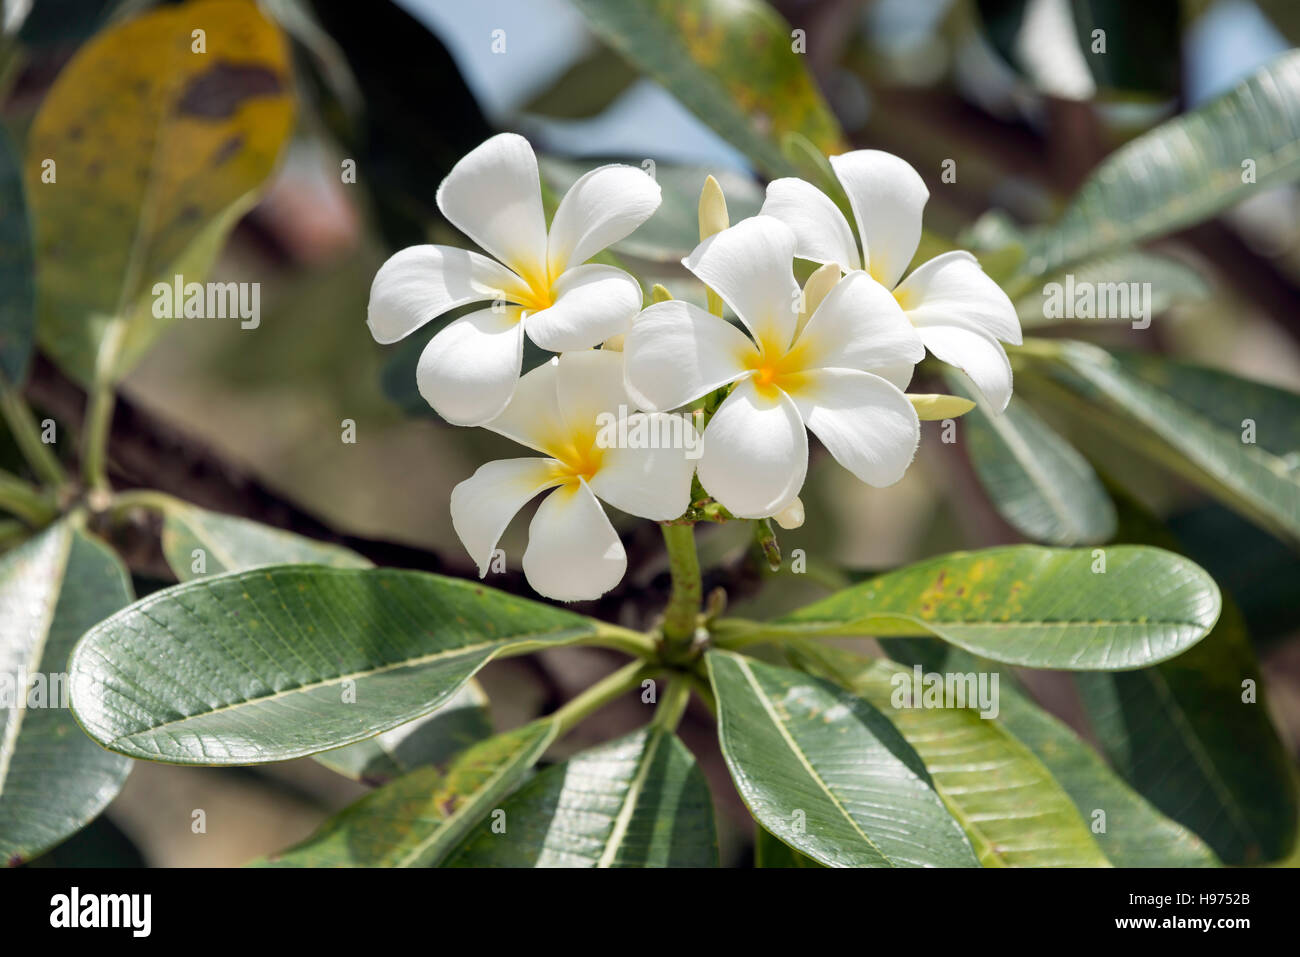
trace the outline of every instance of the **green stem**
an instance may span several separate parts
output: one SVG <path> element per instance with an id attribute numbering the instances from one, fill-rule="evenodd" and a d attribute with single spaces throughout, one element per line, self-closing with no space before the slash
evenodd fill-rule
<path id="1" fill-rule="evenodd" d="M 565 735 L 584 719 L 616 698 L 639 686 L 644 679 L 654 674 L 655 668 L 641 661 L 637 661 L 627 665 L 586 689 L 554 712 L 550 717 L 558 724 L 557 737 Z"/>
<path id="2" fill-rule="evenodd" d="M 670 650 L 685 650 L 693 642 L 702 600 L 702 579 L 695 545 L 693 525 L 677 525 L 661 524 L 669 559 L 672 587 L 670 598 L 664 611 L 663 634 Z"/>
<path id="3" fill-rule="evenodd" d="M 126 327 L 121 319 L 110 321 L 105 331 L 96 360 L 95 376 L 89 400 L 83 437 L 83 452 L 82 471 L 85 482 L 91 490 L 106 490 L 108 486 L 107 475 L 107 446 L 115 400 L 115 387 L 113 372 L 116 366 L 119 349 Z"/>
<path id="4" fill-rule="evenodd" d="M 57 507 L 50 497 L 31 484 L 3 470 L 0 470 L 0 508 L 22 519 L 31 526 L 42 526 L 53 520 L 58 514 Z"/>
<path id="5" fill-rule="evenodd" d="M 670 682 L 666 691 L 658 703 L 652 724 L 670 731 L 675 731 L 688 705 L 691 688 L 691 683 L 685 674 L 675 675 Z"/>
<path id="6" fill-rule="evenodd" d="M 935 633 L 919 622 L 895 615 L 868 612 L 853 620 L 840 622 L 766 623 L 737 619 L 723 619 L 715 622 L 711 630 L 712 641 L 718 647 L 733 650 L 759 643 L 823 637 L 858 638 L 871 637 L 932 637 Z"/>
<path id="7" fill-rule="evenodd" d="M 642 659 L 652 658 L 658 653 L 654 640 L 645 634 L 604 622 L 596 622 L 596 632 L 594 637 L 588 644 L 617 650 Z"/>
<path id="8" fill-rule="evenodd" d="M 61 488 L 66 482 L 66 475 L 61 464 L 49 446 L 42 441 L 39 427 L 29 407 L 17 389 L 0 380 L 0 412 L 7 424 L 21 453 L 33 471 L 44 482 Z"/>

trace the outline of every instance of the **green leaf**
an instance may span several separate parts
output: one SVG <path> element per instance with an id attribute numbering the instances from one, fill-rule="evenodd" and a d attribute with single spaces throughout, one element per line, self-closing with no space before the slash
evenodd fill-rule
<path id="1" fill-rule="evenodd" d="M 1260 670 L 1249 645 L 1238 611 L 1229 604 L 1214 631 L 1204 642 L 1174 661 L 1130 673 L 1080 676 L 1080 687 L 1096 736 L 1118 772 L 1139 792 L 1164 813 L 1200 835 L 1227 864 L 1256 864 L 1281 858 L 1291 849 L 1297 835 L 1297 793 L 1290 760 L 1269 719 Z M 1245 702 L 1245 681 L 1253 682 L 1256 700 Z"/>
<path id="2" fill-rule="evenodd" d="M 1300 538 L 1300 396 L 1284 390 L 1243 380 L 1229 374 L 1154 357 L 1118 359 L 1087 343 L 1061 342 L 1055 359 L 1035 360 L 1033 368 L 1045 370 L 1050 376 L 1048 400 L 1065 402 L 1069 409 L 1139 453 L 1155 459 L 1195 483 L 1267 529 L 1296 543 Z"/>
<path id="3" fill-rule="evenodd" d="M 1230 92 L 1197 109 L 1170 120 L 1116 150 L 1096 168 L 1078 192 L 1058 222 L 1035 236 L 1025 268 L 1029 275 L 1052 274 L 1064 266 L 1183 228 L 1211 217 L 1246 197 L 1300 176 L 1300 52 L 1292 50 L 1277 57 Z M 1247 182 L 1245 162 L 1253 162 L 1254 182 Z"/>
<path id="4" fill-rule="evenodd" d="M 818 678 L 729 652 L 709 651 L 707 663 L 717 705 L 721 749 L 738 791 L 759 823 L 796 850 L 830 866 L 902 867 L 979 865 L 963 830 L 947 811 L 919 757 L 891 724 L 871 705 Z"/>
<path id="5" fill-rule="evenodd" d="M 573 0 L 595 32 L 636 67 L 662 84 L 682 103 L 769 176 L 792 175 L 795 170 L 779 146 L 785 132 L 800 132 L 825 154 L 838 154 L 846 148 L 838 125 L 806 67 L 807 57 L 794 51 L 791 30 L 771 7 L 757 0 Z"/>
<path id="6" fill-rule="evenodd" d="M 182 274 L 185 283 L 202 280 L 222 241 L 273 168 L 293 125 L 293 102 L 288 48 L 280 31 L 251 4 L 198 0 L 161 8 L 99 33 L 63 68 L 33 122 L 28 140 L 26 178 L 36 238 L 38 341 L 70 376 L 85 384 L 92 380 L 101 340 L 115 321 L 113 377 L 122 376 L 164 325 L 153 313 L 153 286 Z M 206 53 L 192 52 L 194 25 L 204 26 Z"/>
<path id="7" fill-rule="evenodd" d="M 131 768 L 129 759 L 102 750 L 81 732 L 66 705 L 69 681 L 65 666 L 74 643 L 86 629 L 131 601 L 130 583 L 124 568 L 111 552 L 64 521 L 0 558 L 0 688 L 3 692 L 0 714 L 0 860 L 19 864 L 54 846 L 95 818 L 119 791 Z"/>
<path id="8" fill-rule="evenodd" d="M 1148 317 L 1163 313 L 1176 302 L 1203 300 L 1209 295 L 1209 285 L 1197 270 L 1177 259 L 1131 249 L 1095 259 L 1070 267 L 1068 275 L 1061 273 L 1048 278 L 1038 288 L 1016 297 L 1015 305 L 1022 327 L 1044 326 L 1064 322 L 1098 323 L 1126 326 L 1139 317 L 1132 306 L 1127 310 L 1110 307 L 1112 283 L 1118 297 L 1126 287 L 1131 290 L 1133 284 L 1149 284 Z M 1094 297 L 1093 303 L 1080 305 L 1080 290 L 1092 289 Z M 1136 302 L 1130 298 L 1117 300 L 1117 305 Z"/>
<path id="9" fill-rule="evenodd" d="M 391 782 L 330 818 L 307 840 L 281 854 L 255 864 L 284 867 L 425 867 L 438 865 L 477 822 L 483 818 L 515 788 L 555 738 L 558 726 L 547 718 L 481 742 L 458 756 L 444 772 L 432 767 L 423 767 Z"/>
<path id="10" fill-rule="evenodd" d="M 369 784 L 381 784 L 418 767 L 443 764 L 468 747 L 491 736 L 493 731 L 486 695 L 476 680 L 470 679 L 440 707 L 430 714 L 355 744 L 323 752 L 314 756 L 318 762 L 347 777 Z"/>
<path id="11" fill-rule="evenodd" d="M 23 383 L 33 342 L 35 307 L 34 271 L 31 236 L 21 172 L 9 138 L 0 129 L 0 387 Z"/>
<path id="12" fill-rule="evenodd" d="M 654 214 L 632 234 L 612 247 L 615 252 L 655 262 L 676 264 L 699 244 L 698 202 L 701 190 L 710 171 L 702 167 L 680 166 L 658 163 L 653 172 L 662 192 L 662 202 Z M 723 188 L 732 222 L 757 214 L 764 200 L 764 191 L 750 177 L 734 173 L 723 172 L 713 174 Z M 591 162 L 575 162 L 542 156 L 540 163 L 542 175 L 558 194 L 562 194 L 583 174 L 594 166 Z"/>
<path id="13" fill-rule="evenodd" d="M 717 867 L 718 853 L 711 798 L 703 775 L 689 751 L 673 733 L 658 726 L 650 726 L 581 753 L 538 774 L 501 805 L 502 814 L 485 819 L 446 860 L 446 867 Z"/>
<path id="14" fill-rule="evenodd" d="M 1009 669 L 1001 672 L 996 723 L 1031 750 L 1069 795 L 1082 818 L 1089 823 L 1094 839 L 1113 865 L 1124 867 L 1214 867 L 1219 863 L 1212 851 L 1194 834 L 1158 812 L 1109 768 L 1091 747 L 1078 738 L 1070 728 L 1034 703 Z M 884 642 L 886 652 L 901 662 L 920 664 L 928 671 L 968 673 L 993 664 L 961 650 L 926 639 L 889 639 Z M 1105 812 L 1104 830 L 1096 831 L 1097 811 Z"/>
<path id="15" fill-rule="evenodd" d="M 1057 545 L 1089 544 L 1108 540 L 1115 531 L 1115 509 L 1096 474 L 1085 458 L 1015 395 L 1002 415 L 991 414 L 980 404 L 961 419 L 968 451 L 980 483 L 1002 517 L 1029 539 Z M 971 398 L 971 393 L 957 375 L 945 375 L 945 380 L 954 392 Z"/>
<path id="16" fill-rule="evenodd" d="M 312 563 L 341 568 L 364 568 L 372 566 L 368 560 L 346 548 L 318 541 L 245 519 L 206 510 L 178 500 L 170 500 L 163 510 L 162 547 L 167 563 L 179 580 L 186 581 L 230 571 L 241 571 L 272 564 Z"/>
<path id="17" fill-rule="evenodd" d="M 999 723 L 1037 755 L 1061 786 L 1065 788 L 1081 815 L 1090 822 L 1098 809 L 1105 813 L 1105 830 L 1093 836 L 1109 860 L 1119 867 L 1214 867 L 1220 863 L 1208 846 L 1195 834 L 1162 814 L 1111 770 L 1101 758 L 1070 729 L 1009 684 L 1002 687 Z"/>
<path id="18" fill-rule="evenodd" d="M 596 623 L 577 614 L 494 591 L 478 584 L 397 569 L 335 569 L 311 565 L 285 565 L 200 579 L 155 593 L 88 631 L 70 661 L 73 708 L 86 731 L 105 747 L 135 757 L 181 764 L 236 765 L 283 760 L 357 742 L 434 711 L 487 662 L 498 655 L 566 644 L 597 634 Z"/>
<path id="19" fill-rule="evenodd" d="M 919 755 L 950 812 L 964 828 L 984 867 L 1104 867 L 1109 865 L 1071 799 L 1036 756 L 995 720 L 1001 694 L 1001 679 L 987 678 L 992 714 L 982 713 L 975 697 L 964 707 L 921 707 L 922 688 L 916 687 L 914 670 L 890 661 L 875 660 L 820 643 L 802 642 L 792 649 L 797 664 L 824 676 L 861 697 L 885 715 Z M 972 668 L 959 673 L 979 680 L 979 669 Z"/>
<path id="20" fill-rule="evenodd" d="M 623 57 L 606 46 L 600 45 L 588 55 L 579 59 L 543 91 L 529 100 L 521 112 L 536 114 L 556 119 L 586 119 L 600 114 L 632 86 L 640 76 Z"/>
<path id="21" fill-rule="evenodd" d="M 1120 670 L 1137 668 L 1181 654 L 1207 634 L 1220 613 L 1220 592 L 1211 578 L 1194 563 L 1169 551 L 1141 546 L 1113 546 L 1103 549 L 1056 549 L 1033 546 L 1011 546 L 945 555 L 881 575 L 832 595 L 775 622 L 773 632 L 792 636 L 933 635 L 992 660 L 1031 667 L 1070 670 Z"/>
<path id="22" fill-rule="evenodd" d="M 760 825 L 755 824 L 754 867 L 768 869 L 778 868 L 822 868 L 822 864 L 788 846 Z"/>
<path id="23" fill-rule="evenodd" d="M 230 571 L 242 571 L 273 564 L 311 563 L 344 568 L 372 567 L 370 561 L 346 548 L 310 539 L 253 521 L 203 509 L 173 498 L 163 508 L 161 543 L 165 559 L 180 582 Z M 481 687 L 472 679 L 435 712 L 354 744 L 315 755 L 317 761 L 345 776 L 371 784 L 382 783 L 420 765 L 437 763 L 493 732 Z"/>

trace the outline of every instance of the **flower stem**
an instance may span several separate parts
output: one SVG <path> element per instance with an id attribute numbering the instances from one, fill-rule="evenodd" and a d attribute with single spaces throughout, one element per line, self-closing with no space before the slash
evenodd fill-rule
<path id="1" fill-rule="evenodd" d="M 673 677 L 658 704 L 652 724 L 671 732 L 676 730 L 689 702 L 691 683 L 684 673 Z"/>
<path id="2" fill-rule="evenodd" d="M 695 545 L 693 525 L 677 525 L 661 524 L 669 559 L 672 587 L 670 598 L 664 611 L 663 630 L 667 651 L 681 651 L 689 647 L 693 641 L 702 600 L 702 585 L 700 568 Z"/>
<path id="3" fill-rule="evenodd" d="M 107 446 L 115 400 L 115 388 L 113 374 L 117 361 L 120 344 L 125 332 L 125 323 L 118 318 L 108 324 L 97 355 L 94 381 L 89 399 L 83 436 L 82 473 L 87 486 L 92 490 L 107 490 Z"/>
<path id="4" fill-rule="evenodd" d="M 586 689 L 550 715 L 558 724 L 557 737 L 565 735 L 588 716 L 621 695 L 635 688 L 646 678 L 655 672 L 655 668 L 639 660 L 627 665 Z"/>
<path id="5" fill-rule="evenodd" d="M 58 509 L 50 497 L 20 478 L 0 469 L 0 508 L 20 518 L 32 526 L 41 526 L 53 520 L 58 514 Z"/>
<path id="6" fill-rule="evenodd" d="M 39 429 L 31 410 L 17 389 L 0 379 L 0 411 L 20 451 L 36 475 L 44 482 L 59 488 L 66 482 L 66 476 L 61 464 L 48 445 L 42 441 Z"/>

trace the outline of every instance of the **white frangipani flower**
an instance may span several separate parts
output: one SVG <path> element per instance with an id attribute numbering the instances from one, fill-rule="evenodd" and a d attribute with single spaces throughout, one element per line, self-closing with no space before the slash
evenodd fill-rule
<path id="1" fill-rule="evenodd" d="M 508 132 L 490 138 L 459 161 L 438 188 L 437 205 L 448 220 L 496 259 L 460 248 L 437 245 L 412 246 L 395 254 L 380 268 L 372 283 L 367 323 L 377 342 L 396 342 L 450 309 L 478 301 L 492 300 L 494 305 L 456 319 L 435 335 L 420 357 L 416 376 L 420 392 L 439 414 L 456 425 L 479 425 L 499 414 L 509 401 L 519 377 L 525 333 L 541 348 L 556 352 L 589 348 L 623 332 L 643 303 L 638 280 L 617 267 L 582 263 L 639 227 L 660 205 L 661 191 L 655 180 L 637 168 L 613 164 L 592 170 L 576 181 L 561 201 L 547 233 L 536 156 L 525 138 Z"/>
<path id="2" fill-rule="evenodd" d="M 1017 345 L 1023 340 L 1016 312 L 1005 292 L 983 272 L 975 257 L 964 250 L 944 253 L 919 266 L 900 282 L 918 247 L 922 229 L 922 213 L 930 193 L 918 173 L 905 160 L 883 151 L 862 150 L 828 158 L 849 199 L 862 243 L 861 256 L 850 225 L 833 201 L 818 188 L 796 177 L 771 181 L 760 214 L 781 219 L 796 235 L 795 256 L 816 262 L 839 264 L 845 271 L 862 268 L 892 292 L 929 351 L 941 360 L 963 370 L 990 405 L 1000 412 L 1010 402 L 1013 372 L 1000 340 Z"/>
<path id="3" fill-rule="evenodd" d="M 600 440 L 602 423 L 625 412 L 633 405 L 624 383 L 622 354 L 608 350 L 569 352 L 523 375 L 505 411 L 484 426 L 547 456 L 490 461 L 453 489 L 450 506 L 455 531 L 484 576 L 495 548 L 512 517 L 534 496 L 551 488 L 532 519 L 522 565 L 530 585 L 543 596 L 562 601 L 595 599 L 618 583 L 624 574 L 627 559 L 621 542 L 598 499 L 630 514 L 659 521 L 677 518 L 688 508 L 694 464 L 680 448 L 609 448 Z M 633 413 L 626 418 L 631 430 L 646 413 Z"/>
<path id="4" fill-rule="evenodd" d="M 909 465 L 919 440 L 919 421 L 913 406 L 901 390 L 925 349 L 890 292 L 862 271 L 854 271 L 829 289 L 800 327 L 801 293 L 793 274 L 795 234 L 779 220 L 757 215 L 704 240 L 683 262 L 734 311 L 751 335 L 689 303 L 674 300 L 650 306 L 635 319 L 623 345 L 628 386 L 643 408 L 659 411 L 676 408 L 731 383 L 735 386 L 706 426 L 697 473 L 706 490 L 736 517 L 755 518 L 784 513 L 797 497 L 806 475 L 808 450 L 805 426 L 816 434 L 838 462 L 870 485 L 885 486 L 897 481 Z"/>

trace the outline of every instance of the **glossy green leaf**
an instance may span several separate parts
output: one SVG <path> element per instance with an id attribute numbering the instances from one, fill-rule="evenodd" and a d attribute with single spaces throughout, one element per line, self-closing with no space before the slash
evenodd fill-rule
<path id="1" fill-rule="evenodd" d="M 353 743 L 434 711 L 486 663 L 499 654 L 567 644 L 596 634 L 596 622 L 570 612 L 497 592 L 478 584 L 397 569 L 334 569 L 311 565 L 285 565 L 200 579 L 155 593 L 91 629 L 77 646 L 70 663 L 73 708 L 88 733 L 106 747 L 135 757 L 184 764 L 247 764 L 283 760 Z"/>
<path id="2" fill-rule="evenodd" d="M 1142 454 L 1154 458 L 1276 534 L 1300 542 L 1300 395 L 1212 370 L 1153 357 L 1120 359 L 1084 342 L 1062 342 L 1056 359 L 1036 360 L 1033 368 L 1046 370 L 1057 388 L 1064 386 L 1066 407 Z"/>
<path id="3" fill-rule="evenodd" d="M 449 867 L 717 867 L 718 851 L 711 799 L 706 781 L 690 752 L 673 733 L 657 726 L 650 726 L 578 754 L 539 773 L 500 806 L 500 811 L 482 821 L 444 863 Z"/>
<path id="4" fill-rule="evenodd" d="M 25 177 L 36 235 L 38 342 L 64 370 L 83 384 L 92 380 L 101 340 L 113 329 L 113 375 L 120 377 L 166 324 L 153 314 L 155 284 L 182 275 L 184 282 L 202 282 L 225 236 L 271 172 L 292 128 L 293 103 L 288 45 L 279 31 L 252 3 L 196 0 L 154 10 L 95 35 L 65 67 L 44 99 L 29 133 Z M 195 24 L 203 25 L 205 53 L 193 52 Z"/>
<path id="5" fill-rule="evenodd" d="M 1228 864 L 1256 864 L 1282 858 L 1295 843 L 1297 832 L 1297 792 L 1291 762 L 1269 719 L 1260 671 L 1235 608 L 1229 604 L 1213 633 L 1200 645 L 1175 660 L 1151 668 L 1120 674 L 1080 676 L 1080 688 L 1096 735 L 1117 771 L 1138 791 L 1165 814 L 1197 833 Z M 1255 700 L 1246 700 L 1248 681 Z"/>
<path id="6" fill-rule="evenodd" d="M 372 565 L 367 559 L 343 547 L 321 542 L 245 519 L 206 510 L 174 499 L 163 509 L 162 547 L 167 563 L 179 580 L 184 581 L 230 571 L 241 571 L 272 564 L 312 563 L 342 568 L 364 568 Z"/>
<path id="7" fill-rule="evenodd" d="M 242 571 L 273 564 L 311 563 L 344 568 L 371 567 L 369 560 L 341 546 L 321 542 L 252 521 L 203 509 L 175 499 L 163 508 L 162 549 L 169 566 L 181 581 L 232 571 Z M 380 784 L 419 766 L 442 763 L 454 754 L 493 733 L 485 693 L 472 678 L 444 704 L 430 714 L 353 744 L 316 755 L 316 760 L 342 775 L 370 784 Z"/>
<path id="8" fill-rule="evenodd" d="M 979 865 L 964 832 L 945 807 L 921 761 L 897 730 L 873 706 L 821 679 L 730 652 L 709 651 L 706 662 L 717 702 L 720 745 L 737 790 L 759 823 L 786 844 L 828 866 L 902 867 Z"/>
<path id="9" fill-rule="evenodd" d="M 662 193 L 662 202 L 654 214 L 632 234 L 612 247 L 615 252 L 655 262 L 676 264 L 699 244 L 698 204 L 701 190 L 708 175 L 713 174 L 723 188 L 732 222 L 757 214 L 764 200 L 764 191 L 748 176 L 725 172 L 713 172 L 702 167 L 676 166 L 660 163 L 655 165 L 654 174 Z M 542 175 L 561 196 L 584 173 L 596 164 L 589 162 L 574 162 L 545 156 L 540 163 Z"/>
<path id="10" fill-rule="evenodd" d="M 481 742 L 460 755 L 443 771 L 433 767 L 423 767 L 391 782 L 332 817 L 305 842 L 257 864 L 284 867 L 425 867 L 438 865 L 478 821 L 484 818 L 515 788 L 555 738 L 558 726 L 547 718 Z"/>
<path id="11" fill-rule="evenodd" d="M 1213 216 L 1250 195 L 1300 176 L 1300 52 L 1292 50 L 1280 55 L 1228 93 L 1192 111 L 1172 119 L 1121 147 L 1104 160 L 1087 179 L 1058 222 L 1034 237 L 1025 271 L 1033 276 L 1054 273 L 1061 267 L 1180 229 Z"/>
<path id="12" fill-rule="evenodd" d="M 104 751 L 80 731 L 67 705 L 69 679 L 65 668 L 71 648 L 85 630 L 131 601 L 129 578 L 114 554 L 64 521 L 0 558 L 0 859 L 14 864 L 28 860 L 68 837 L 97 816 L 122 787 L 132 764 L 127 758 Z"/>
<path id="13" fill-rule="evenodd" d="M 1013 670 L 1004 668 L 1000 671 L 998 724 L 1029 748 L 1067 792 L 1103 852 L 1114 865 L 1124 867 L 1217 867 L 1218 859 L 1199 837 L 1165 816 L 1132 789 L 1084 742 L 1067 726 L 1035 703 L 1021 686 Z M 882 642 L 888 655 L 909 665 L 921 664 L 927 671 L 967 673 L 997 666 L 966 651 L 928 639 L 887 639 Z"/>
<path id="14" fill-rule="evenodd" d="M 491 736 L 493 732 L 487 697 L 477 681 L 471 679 L 430 715 L 401 725 L 362 741 L 315 755 L 315 760 L 345 776 L 372 785 L 384 783 L 419 767 L 444 764 L 457 754 L 474 744 Z"/>
<path id="15" fill-rule="evenodd" d="M 1115 531 L 1115 509 L 1089 462 L 1033 411 L 1028 404 L 1014 396 L 1004 413 L 992 414 L 979 404 L 960 420 L 966 446 L 980 483 L 1001 516 L 1029 539 L 1055 545 L 1078 545 L 1106 541 Z M 971 397 L 971 393 L 956 375 L 944 378 L 955 393 Z"/>
<path id="16" fill-rule="evenodd" d="M 1063 788 L 1067 791 L 1079 812 L 1094 831 L 1094 839 L 1111 862 L 1120 867 L 1213 867 L 1220 863 L 1208 846 L 1195 834 L 1157 811 L 1147 800 L 1129 787 L 1103 760 L 1066 725 L 1036 705 L 1009 681 L 1001 690 L 999 723 L 1035 753 Z M 1104 812 L 1104 830 L 1096 831 L 1098 810 Z"/>
<path id="17" fill-rule="evenodd" d="M 887 717 L 919 755 L 950 812 L 963 827 L 984 867 L 1106 867 L 1108 862 L 1070 798 L 1039 759 L 996 721 L 1002 692 L 1000 672 L 973 668 L 958 673 L 971 676 L 976 683 L 961 686 L 975 693 L 983 671 L 989 706 L 984 712 L 977 694 L 964 706 L 924 707 L 913 669 L 893 662 L 872 659 L 821 643 L 803 641 L 792 649 L 796 663 L 833 681 L 872 704 Z"/>
<path id="18" fill-rule="evenodd" d="M 770 6 L 757 0 L 573 0 L 594 31 L 635 66 L 662 84 L 682 103 L 769 176 L 790 175 L 795 171 L 780 147 L 782 135 L 791 131 L 803 134 L 824 153 L 835 154 L 845 150 L 839 126 L 808 71 L 806 55 L 795 52 L 790 28 Z"/>
<path id="19" fill-rule="evenodd" d="M 1070 670 L 1120 670 L 1137 668 L 1178 655 L 1204 637 L 1217 619 L 1221 601 L 1217 586 L 1203 570 L 1183 557 L 1164 550 L 1138 546 L 1111 546 L 1104 549 L 1056 549 L 1033 546 L 1011 546 L 945 555 L 881 575 L 832 595 L 773 623 L 773 636 L 933 635 L 992 660 L 1031 667 Z"/>
<path id="20" fill-rule="evenodd" d="M 7 135 L 0 129 L 0 387 L 19 384 L 24 380 L 34 338 L 35 304 L 34 270 L 30 229 L 21 170 L 12 145 Z"/>
<path id="21" fill-rule="evenodd" d="M 774 836 L 760 825 L 755 824 L 754 867 L 768 869 L 778 868 L 822 868 L 824 865 L 795 850 Z"/>

